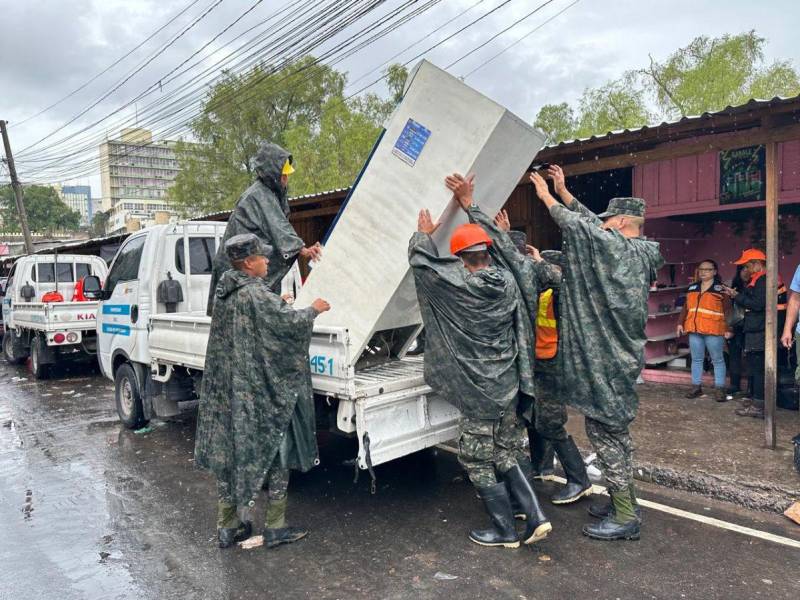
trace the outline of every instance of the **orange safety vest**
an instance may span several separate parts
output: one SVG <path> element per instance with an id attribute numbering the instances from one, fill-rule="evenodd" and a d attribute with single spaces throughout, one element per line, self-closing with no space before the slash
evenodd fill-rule
<path id="1" fill-rule="evenodd" d="M 710 335 L 724 335 L 728 328 L 726 323 L 723 305 L 723 287 L 719 284 L 714 284 L 705 292 L 701 291 L 701 282 L 695 282 L 689 286 L 686 298 L 686 304 L 687 314 L 683 325 L 686 332 Z"/>
<path id="2" fill-rule="evenodd" d="M 536 344 L 535 345 L 535 357 L 538 359 L 551 359 L 556 356 L 558 345 L 558 340 L 557 321 L 555 313 L 555 309 L 554 292 L 552 288 L 539 294 L 539 302 L 535 325 Z"/>

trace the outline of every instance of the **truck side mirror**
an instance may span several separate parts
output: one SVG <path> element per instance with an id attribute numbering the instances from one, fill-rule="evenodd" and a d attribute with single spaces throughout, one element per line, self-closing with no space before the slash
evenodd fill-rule
<path id="1" fill-rule="evenodd" d="M 99 277 L 91 275 L 85 277 L 83 281 L 83 295 L 91 300 L 101 300 L 105 299 Z"/>

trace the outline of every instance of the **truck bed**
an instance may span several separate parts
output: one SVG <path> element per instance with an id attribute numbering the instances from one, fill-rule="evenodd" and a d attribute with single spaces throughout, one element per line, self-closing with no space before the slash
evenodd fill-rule
<path id="1" fill-rule="evenodd" d="M 63 302 L 51 303 L 32 302 L 28 303 L 15 303 L 13 307 L 13 327 L 18 328 L 25 328 L 43 332 L 68 330 L 81 331 L 93 331 L 96 327 L 96 314 L 98 307 L 98 302 Z"/>
<path id="2" fill-rule="evenodd" d="M 188 313 L 176 313 L 153 315 L 151 321 L 149 344 L 151 359 L 161 363 L 203 370 L 211 320 L 202 310 Z M 350 385 L 346 386 L 352 392 L 345 395 L 361 398 L 374 396 L 395 391 L 424 386 L 423 375 L 423 356 L 415 356 L 395 359 L 357 371 L 351 377 Z M 326 376 L 314 374 L 312 378 L 316 392 L 328 393 L 331 389 L 329 385 L 322 384 Z"/>

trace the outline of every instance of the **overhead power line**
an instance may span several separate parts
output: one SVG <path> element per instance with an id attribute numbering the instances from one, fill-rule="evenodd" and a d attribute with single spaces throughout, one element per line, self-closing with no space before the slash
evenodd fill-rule
<path id="1" fill-rule="evenodd" d="M 189 10 L 193 6 L 199 2 L 199 0 L 191 0 L 184 8 L 173 16 L 163 25 L 156 30 L 137 45 L 91 78 L 55 102 L 36 113 L 25 118 L 13 125 L 20 126 L 29 121 L 47 112 L 62 103 L 87 87 L 96 80 L 108 72 L 146 44 Z"/>
<path id="2" fill-rule="evenodd" d="M 301 47 L 295 51 L 298 57 L 306 54 L 314 47 L 313 43 Z M 349 21 L 343 24 L 346 26 L 354 22 L 365 14 L 363 9 L 353 16 L 348 17 Z M 330 38 L 344 27 L 339 27 L 338 29 L 334 29 L 325 33 L 324 39 L 320 40 L 316 40 L 316 42 L 324 41 Z M 370 31 L 366 29 L 354 36 L 348 41 L 348 45 L 352 45 L 353 42 Z M 59 173 L 62 177 L 71 176 L 77 176 L 70 172 L 63 171 Z M 171 114 L 165 115 L 168 117 L 174 116 L 174 113 L 178 113 L 185 109 L 185 107 L 180 107 Z M 372 7 L 367 7 L 367 12 L 382 2 L 375 1 Z M 437 3 L 441 0 L 433 0 L 428 2 L 429 6 Z M 416 3 L 416 1 L 409 1 L 403 6 L 409 6 Z M 265 74 L 265 77 L 279 69 L 274 69 Z M 357 2 L 356 4 L 364 5 L 364 2 Z M 294 44 L 298 44 L 297 40 L 295 40 Z M 337 46 L 336 50 L 342 49 Z M 289 64 L 288 60 L 285 64 Z M 184 119 L 184 124 L 187 122 Z M 282 67 L 286 65 L 279 65 Z"/>
<path id="3" fill-rule="evenodd" d="M 180 39 L 221 4 L 225 0 L 216 0 L 213 4 L 176 36 L 127 76 L 120 82 L 115 85 L 94 102 L 74 116 L 69 120 L 48 134 L 23 149 L 22 153 L 37 145 L 62 130 L 85 114 L 90 110 L 99 104 L 133 77 Z"/>
<path id="4" fill-rule="evenodd" d="M 556 0 L 547 0 L 524 16 L 491 37 L 456 60 L 447 65 L 445 69 L 449 69 L 481 49 L 508 31 L 529 18 Z"/>
<path id="5" fill-rule="evenodd" d="M 476 72 L 484 67 L 509 50 L 514 47 L 571 8 L 581 1 L 579 0 L 575 0 L 558 12 L 547 19 L 511 44 L 502 49 L 502 50 L 483 62 L 463 76 L 464 80 Z"/>
<path id="6" fill-rule="evenodd" d="M 158 109 L 158 121 L 153 125 L 162 124 L 159 132 L 154 131 L 154 143 L 159 138 L 163 139 L 187 129 L 192 119 L 207 109 L 209 104 L 196 110 L 193 103 L 194 97 L 190 91 L 176 100 L 162 105 L 160 100 L 153 103 Z M 308 77 L 313 76 L 313 69 L 328 64 L 335 64 L 364 48 L 392 30 L 388 27 L 375 32 L 370 29 L 376 27 L 375 22 L 352 36 L 347 40 L 326 51 L 304 70 L 310 71 Z M 302 56 L 324 41 L 315 39 L 306 44 L 295 44 L 281 50 L 277 47 L 275 56 L 283 56 L 285 60 L 277 62 L 274 67 L 266 70 L 261 79 L 265 79 L 281 71 L 291 63 L 294 56 Z M 58 176 L 60 180 L 71 179 L 97 172 L 98 168 L 103 166 L 103 161 L 95 159 L 76 162 L 57 172 L 49 172 L 49 176 Z M 507 0 L 416 55 L 403 64 L 407 65 L 455 37 L 511 2 Z M 481 43 L 478 48 L 473 48 L 450 65 L 457 64 L 532 15 L 554 0 L 548 0 L 534 10 L 493 36 L 489 41 Z M 216 106 L 210 107 L 218 109 L 235 100 L 246 101 L 254 92 L 256 86 L 252 85 L 245 93 L 238 89 L 238 98 L 218 98 Z M 352 98 L 384 79 L 385 75 L 349 95 L 345 100 Z M 523 37 L 527 37 L 547 23 L 551 21 L 580 0 L 574 2 Z M 396 55 L 391 60 L 438 31 L 443 26 L 437 26 L 437 29 L 418 40 Z M 445 26 L 483 1 L 479 0 L 455 17 L 447 21 Z M 297 78 L 298 72 L 293 72 L 278 80 L 278 84 L 289 77 Z M 418 15 L 431 6 L 424 5 L 416 9 Z M 510 47 L 510 46 L 488 60 L 485 65 Z M 355 81 L 357 81 L 377 69 L 373 69 Z M 250 47 L 250 41 L 239 48 Z M 426 3 L 430 5 L 436 4 L 439 0 Z M 295 86 L 305 81 L 301 78 Z M 408 6 L 418 2 L 407 2 Z M 512 46 L 518 43 L 524 38 L 520 38 Z M 480 65 L 469 74 L 484 65 Z M 296 54 L 285 54 L 292 51 Z"/>

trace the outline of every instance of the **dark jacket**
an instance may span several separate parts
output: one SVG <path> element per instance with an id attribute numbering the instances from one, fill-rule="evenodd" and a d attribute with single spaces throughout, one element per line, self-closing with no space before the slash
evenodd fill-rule
<path id="1" fill-rule="evenodd" d="M 743 329 L 745 336 L 744 352 L 763 352 L 765 348 L 766 310 L 767 291 L 766 282 L 767 278 L 766 271 L 761 271 L 751 279 L 747 286 L 733 299 L 734 303 L 746 309 L 745 317 L 743 323 Z M 785 291 L 779 282 L 778 299 L 779 306 L 785 304 Z M 785 315 L 785 311 L 778 311 L 778 332 L 782 331 L 782 325 Z"/>

